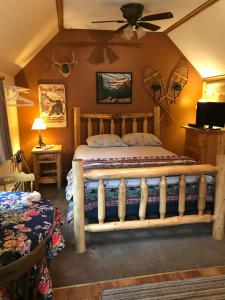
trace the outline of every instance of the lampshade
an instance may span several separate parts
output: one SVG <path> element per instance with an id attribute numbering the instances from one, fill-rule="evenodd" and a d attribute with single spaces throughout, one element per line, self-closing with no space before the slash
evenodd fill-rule
<path id="1" fill-rule="evenodd" d="M 134 36 L 133 29 L 133 25 L 128 25 L 123 31 L 122 38 L 126 39 L 124 40 L 129 40 Z"/>
<path id="2" fill-rule="evenodd" d="M 39 118 L 35 118 L 34 123 L 33 121 L 32 129 L 35 130 L 42 130 L 46 129 L 46 125 L 43 119 Z"/>
<path id="3" fill-rule="evenodd" d="M 140 39 L 146 35 L 146 34 L 143 29 L 143 28 L 139 26 L 138 28 L 137 26 L 136 32 L 138 40 L 139 39 Z"/>

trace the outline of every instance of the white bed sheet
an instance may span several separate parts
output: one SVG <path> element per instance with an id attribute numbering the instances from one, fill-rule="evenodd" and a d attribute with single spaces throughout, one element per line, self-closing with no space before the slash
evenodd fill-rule
<path id="1" fill-rule="evenodd" d="M 161 147 L 157 146 L 137 146 L 129 147 L 131 146 L 123 147 L 114 147 L 98 148 L 90 147 L 87 145 L 81 145 L 79 146 L 78 146 L 74 154 L 74 159 L 82 159 L 86 160 L 97 159 L 102 158 L 100 159 L 110 158 L 139 157 L 160 156 L 171 156 L 175 155 L 175 154 Z"/>

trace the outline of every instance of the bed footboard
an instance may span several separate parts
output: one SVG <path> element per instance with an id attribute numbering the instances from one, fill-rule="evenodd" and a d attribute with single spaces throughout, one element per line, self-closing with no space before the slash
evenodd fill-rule
<path id="1" fill-rule="evenodd" d="M 181 165 L 173 166 L 168 166 L 145 168 L 103 169 L 83 171 L 83 160 L 73 160 L 73 171 L 74 183 L 73 187 L 74 207 L 74 231 L 76 246 L 76 251 L 79 253 L 86 251 L 85 240 L 85 231 L 93 232 L 108 231 L 143 228 L 150 228 L 168 226 L 172 226 L 184 224 L 214 222 L 213 231 L 213 238 L 222 240 L 224 232 L 224 184 L 220 181 L 224 181 L 225 174 L 224 168 L 220 168 L 210 165 L 191 165 L 185 166 Z M 98 189 L 98 223 L 85 225 L 84 208 L 84 179 L 94 180 L 99 182 Z M 141 182 L 140 188 L 141 190 L 141 196 L 139 208 L 139 220 L 131 221 L 125 221 L 126 211 L 126 190 L 125 179 L 140 178 Z M 105 199 L 104 180 L 108 179 L 119 179 L 120 183 L 118 191 L 118 213 L 119 221 L 111 222 L 105 222 Z M 160 219 L 145 219 L 148 194 L 146 178 L 160 177 L 160 196 L 159 209 Z M 200 175 L 199 185 L 198 214 L 185 215 L 185 196 L 186 184 L 185 175 Z M 166 176 L 179 176 L 179 196 L 178 211 L 179 215 L 174 217 L 166 217 Z M 213 215 L 209 214 L 204 214 L 206 199 L 206 180 L 204 176 L 208 174 L 217 174 L 216 183 L 215 211 Z"/>

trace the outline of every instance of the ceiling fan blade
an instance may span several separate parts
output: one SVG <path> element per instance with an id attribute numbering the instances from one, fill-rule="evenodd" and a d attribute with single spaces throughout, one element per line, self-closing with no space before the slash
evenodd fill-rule
<path id="1" fill-rule="evenodd" d="M 127 24 L 123 25 L 117 29 L 114 33 L 119 33 L 123 31 L 123 30 L 129 26 L 129 23 L 125 23 Z"/>
<path id="2" fill-rule="evenodd" d="M 146 29 L 153 31 L 155 31 L 161 28 L 160 26 L 153 24 L 145 22 L 138 22 L 138 25 Z"/>
<path id="3" fill-rule="evenodd" d="M 107 21 L 92 21 L 92 23 L 108 23 L 112 22 L 121 23 L 125 23 L 128 21 L 122 20 L 109 20 Z"/>
<path id="4" fill-rule="evenodd" d="M 173 18 L 173 14 L 170 12 L 164 12 L 166 13 L 162 13 L 150 15 L 145 16 L 141 18 L 140 17 L 140 21 L 150 21 L 157 20 L 166 19 Z"/>

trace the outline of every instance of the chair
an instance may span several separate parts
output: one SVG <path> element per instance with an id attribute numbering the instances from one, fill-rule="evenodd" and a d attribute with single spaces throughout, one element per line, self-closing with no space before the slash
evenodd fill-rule
<path id="1" fill-rule="evenodd" d="M 10 299 L 13 300 L 17 299 L 16 292 L 16 284 L 18 280 L 24 277 L 25 281 L 22 292 L 22 300 L 35 300 L 37 297 L 37 286 L 40 279 L 40 270 L 45 260 L 46 246 L 46 240 L 40 243 L 36 248 L 29 253 L 17 260 L 7 265 L 0 268 L 0 286 L 9 286 Z M 34 278 L 31 283 L 30 276 L 30 272 L 36 264 L 36 268 L 34 273 Z"/>
<path id="2" fill-rule="evenodd" d="M 15 190 L 22 191 L 33 191 L 33 182 L 35 181 L 35 177 L 33 173 L 31 173 L 29 168 L 27 164 L 25 165 L 28 172 L 29 173 L 24 173 L 22 170 L 22 162 L 26 162 L 24 158 L 23 152 L 20 149 L 12 158 L 12 159 L 7 161 L 7 162 L 0 166 L 0 191 L 17 191 Z"/>
<path id="3" fill-rule="evenodd" d="M 11 190 L 12 191 L 16 190 L 25 191 L 33 191 L 33 183 L 35 179 L 35 177 L 33 173 L 27 174 L 23 172 L 18 172 L 20 173 L 9 174 L 3 175 L 5 176 L 0 176 L 0 188 L 2 185 L 3 189 L 3 191 L 7 191 Z M 29 187 L 28 185 L 29 182 Z M 1 192 L 1 188 L 0 190 Z"/>

